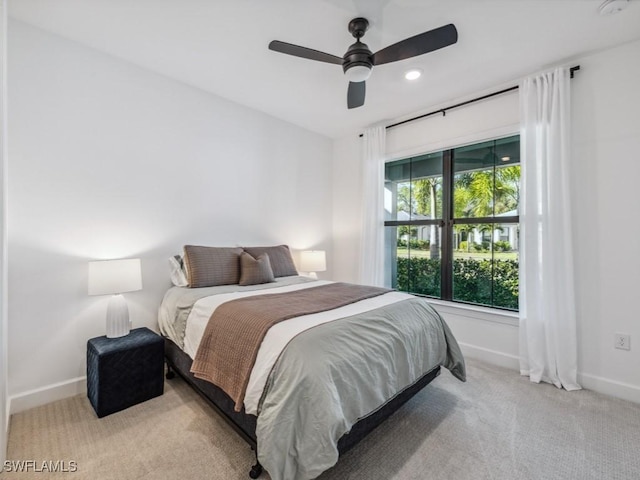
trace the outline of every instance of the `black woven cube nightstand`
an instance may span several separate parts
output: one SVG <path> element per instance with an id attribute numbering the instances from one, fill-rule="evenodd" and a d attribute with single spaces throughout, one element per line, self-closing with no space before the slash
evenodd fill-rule
<path id="1" fill-rule="evenodd" d="M 97 337 L 89 340 L 87 344 L 87 395 L 98 417 L 103 417 L 163 394 L 164 383 L 164 339 L 145 327 L 132 330 L 129 335 L 117 338 Z"/>

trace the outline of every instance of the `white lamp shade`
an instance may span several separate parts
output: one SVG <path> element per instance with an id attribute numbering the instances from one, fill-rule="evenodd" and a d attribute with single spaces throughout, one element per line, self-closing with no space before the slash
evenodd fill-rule
<path id="1" fill-rule="evenodd" d="M 95 261 L 89 262 L 88 285 L 88 295 L 94 295 L 117 294 L 128 292 L 142 290 L 141 267 L 140 259 L 123 259 L 121 260 L 113 260 Z"/>
<path id="2" fill-rule="evenodd" d="M 302 251 L 300 259 L 300 267 L 301 271 L 306 272 L 319 272 L 326 271 L 326 255 L 325 251 L 319 250 L 310 250 L 308 251 Z"/>

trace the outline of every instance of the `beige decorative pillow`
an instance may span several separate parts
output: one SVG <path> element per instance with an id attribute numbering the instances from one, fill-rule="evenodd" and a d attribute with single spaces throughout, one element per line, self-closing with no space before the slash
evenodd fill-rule
<path id="1" fill-rule="evenodd" d="M 245 247 L 244 250 L 255 258 L 265 253 L 268 254 L 274 277 L 290 276 L 298 274 L 289 249 L 288 245 L 279 245 L 281 246 L 259 247 Z"/>
<path id="2" fill-rule="evenodd" d="M 186 266 L 189 288 L 234 284 L 238 284 L 240 277 L 240 255 L 242 252 L 242 248 L 213 247 L 184 245 L 184 261 Z"/>
<path id="3" fill-rule="evenodd" d="M 255 258 L 247 252 L 242 252 L 240 257 L 241 273 L 239 284 L 242 286 L 260 284 L 274 282 L 275 280 L 268 254 L 264 253 Z"/>

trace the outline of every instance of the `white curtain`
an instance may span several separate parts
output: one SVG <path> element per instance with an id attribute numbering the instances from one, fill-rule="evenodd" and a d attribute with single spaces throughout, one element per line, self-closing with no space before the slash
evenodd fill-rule
<path id="1" fill-rule="evenodd" d="M 568 67 L 557 69 L 524 79 L 520 85 L 521 138 L 520 259 L 520 374 L 529 376 L 532 382 L 544 381 L 569 390 L 581 389 L 577 382 L 577 344 L 573 270 L 571 219 L 569 187 L 570 175 L 570 75 Z"/>
<path id="2" fill-rule="evenodd" d="M 384 169 L 386 134 L 385 126 L 376 126 L 367 129 L 363 134 L 362 155 L 362 218 L 360 256 L 360 283 L 368 285 L 384 286 Z"/>

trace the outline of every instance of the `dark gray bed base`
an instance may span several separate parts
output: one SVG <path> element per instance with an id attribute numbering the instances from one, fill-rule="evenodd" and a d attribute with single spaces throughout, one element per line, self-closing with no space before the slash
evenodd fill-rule
<path id="1" fill-rule="evenodd" d="M 245 413 L 244 409 L 240 412 L 234 412 L 234 403 L 227 394 L 211 383 L 194 377 L 190 370 L 192 362 L 191 358 L 169 339 L 165 337 L 165 357 L 167 365 L 167 379 L 174 378 L 174 371 L 178 373 L 195 391 L 205 398 L 208 402 L 250 446 L 256 453 L 256 463 L 250 471 L 249 476 L 255 479 L 262 473 L 262 467 L 257 460 L 256 421 L 257 416 Z M 371 414 L 355 423 L 350 432 L 342 436 L 338 443 L 338 451 L 343 454 L 355 445 L 441 373 L 439 365 L 433 369 L 380 408 Z"/>

